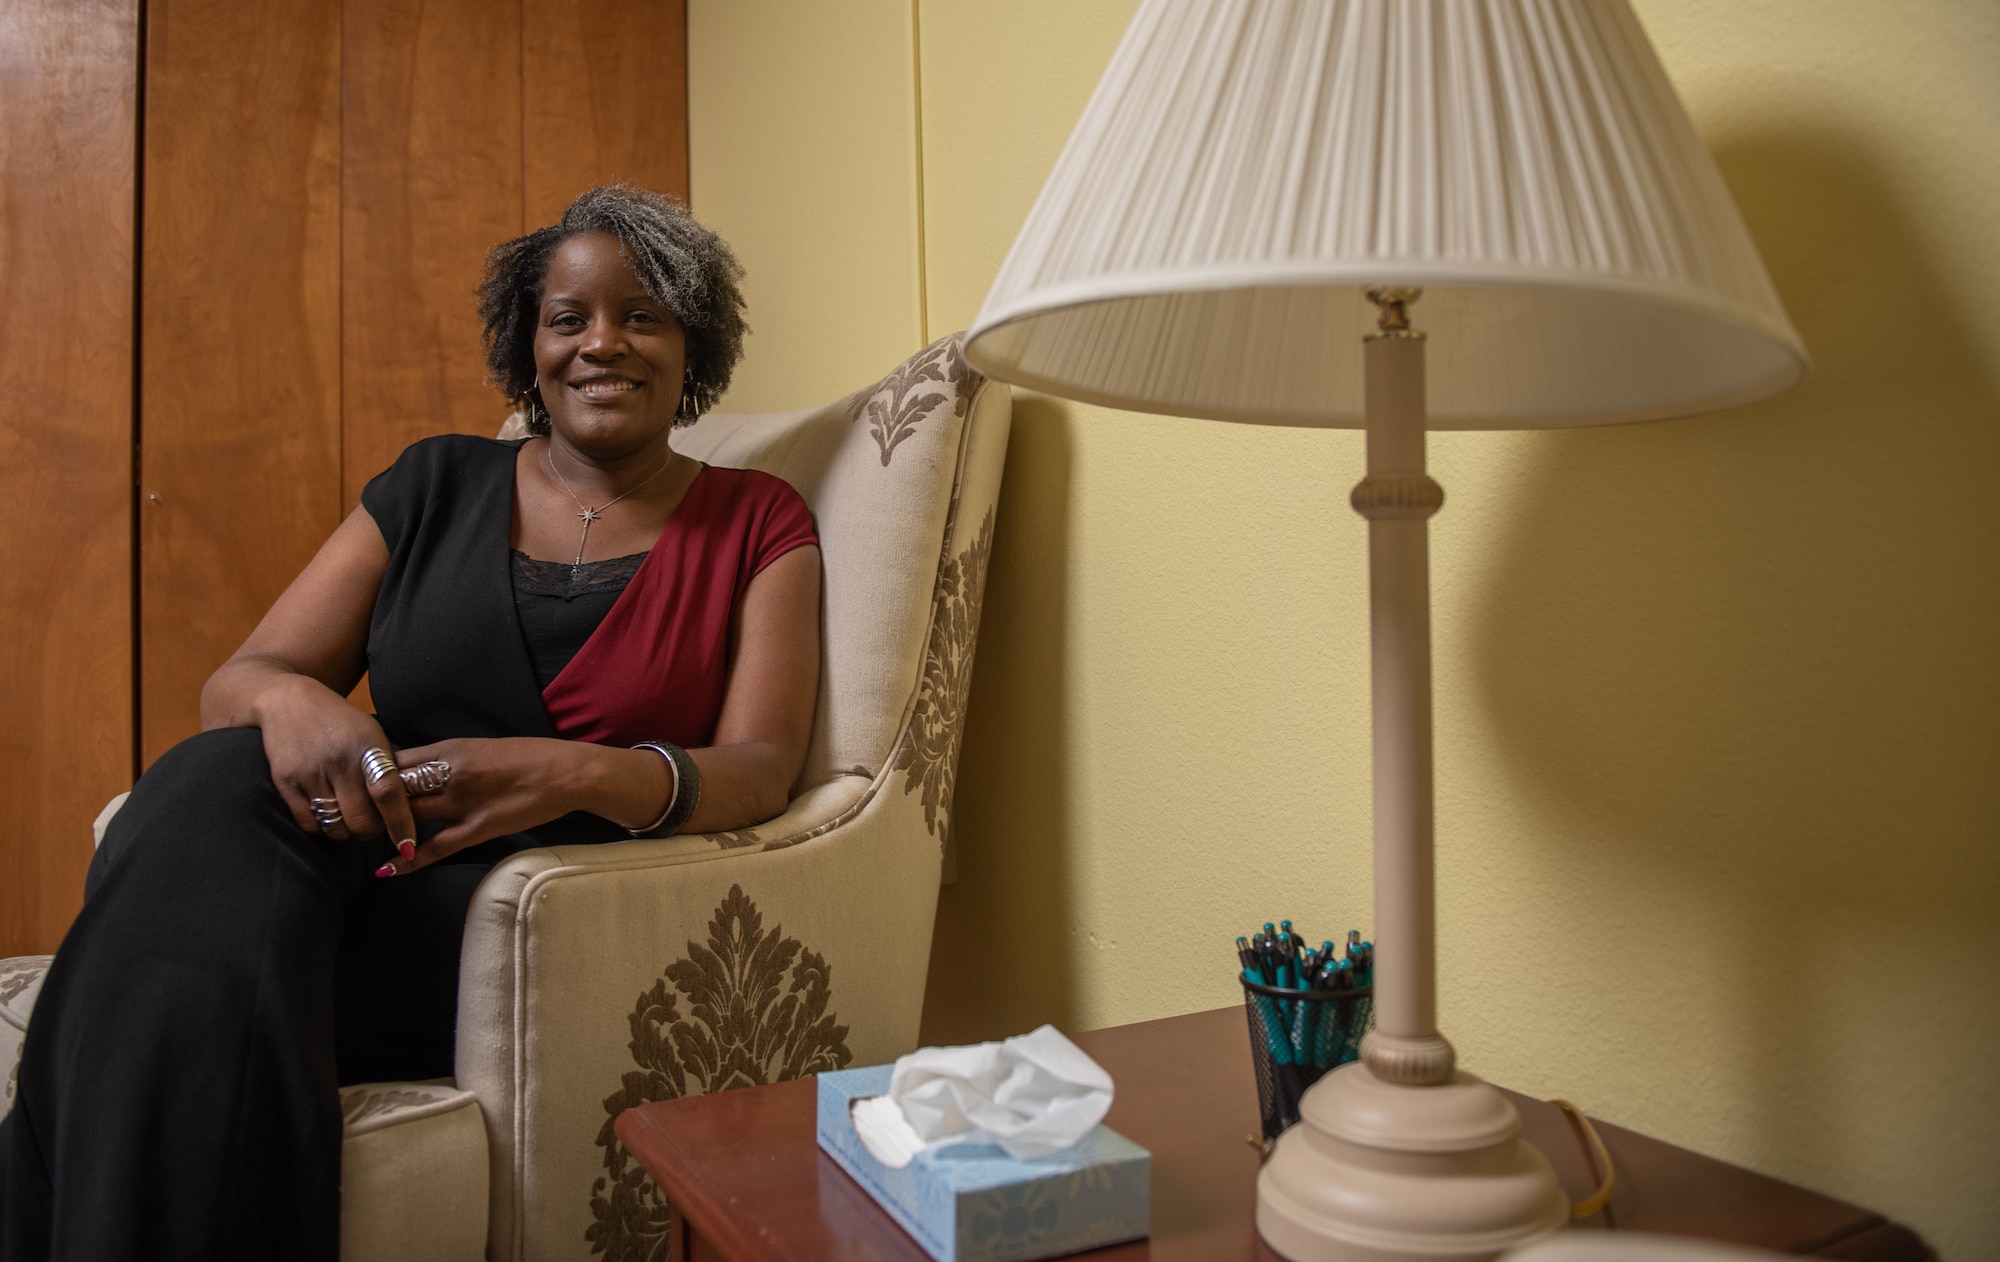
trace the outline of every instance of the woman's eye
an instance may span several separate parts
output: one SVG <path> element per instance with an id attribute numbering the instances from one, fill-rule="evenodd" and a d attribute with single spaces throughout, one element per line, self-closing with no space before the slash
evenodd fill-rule
<path id="1" fill-rule="evenodd" d="M 580 316 L 570 313 L 564 313 L 553 317 L 550 321 L 550 327 L 566 329 L 580 326 L 583 322 Z"/>
<path id="2" fill-rule="evenodd" d="M 630 318 L 636 321 L 644 323 L 659 323 L 658 318 L 649 312 L 641 311 L 635 311 Z"/>

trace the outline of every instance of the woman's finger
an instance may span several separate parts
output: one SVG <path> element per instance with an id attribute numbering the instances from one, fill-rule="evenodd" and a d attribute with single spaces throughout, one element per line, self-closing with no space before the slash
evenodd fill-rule
<path id="1" fill-rule="evenodd" d="M 445 858 L 459 850 L 485 839 L 479 832 L 474 821 L 465 821 L 443 830 L 416 848 L 414 855 L 401 857 L 390 861 L 375 871 L 378 877 L 405 875 Z"/>
<path id="2" fill-rule="evenodd" d="M 447 741 L 432 745 L 397 751 L 397 759 L 412 813 L 417 820 L 457 820 L 463 818 L 468 808 L 453 777 L 463 778 L 452 756 L 462 754 L 457 742 Z"/>
<path id="3" fill-rule="evenodd" d="M 415 756 L 415 750 L 399 754 L 397 774 L 407 795 L 413 799 L 441 794 L 449 787 L 455 770 L 454 763 L 442 756 L 441 746 L 438 756 L 424 757 Z"/>
<path id="4" fill-rule="evenodd" d="M 450 747 L 456 743 L 452 741 L 444 741 L 425 746 L 401 749 L 396 752 L 396 758 L 399 765 L 405 769 L 429 761 L 449 758 Z"/>
<path id="5" fill-rule="evenodd" d="M 365 759 L 367 788 L 374 806 L 401 858 L 409 860 L 415 857 L 417 832 L 409 800 L 402 781 L 394 769 L 393 758 L 386 761 Z M 387 750 L 381 750 L 382 757 L 387 758 Z"/>
<path id="6" fill-rule="evenodd" d="M 356 838 L 370 838 L 381 835 L 382 822 L 366 783 L 366 778 L 357 764 L 331 776 L 347 835 Z"/>
<path id="7" fill-rule="evenodd" d="M 312 808 L 313 795 L 295 783 L 288 780 L 276 784 L 285 805 L 298 827 L 304 832 L 310 834 L 319 833 L 319 826 Z M 316 787 L 314 792 L 321 791 Z"/>
<path id="8" fill-rule="evenodd" d="M 319 783 L 312 786 L 306 800 L 306 821 L 301 825 L 309 832 L 316 832 L 331 840 L 340 841 L 349 839 L 354 834 L 347 821 L 347 805 L 342 803 L 336 786 L 329 778 L 321 777 Z"/>

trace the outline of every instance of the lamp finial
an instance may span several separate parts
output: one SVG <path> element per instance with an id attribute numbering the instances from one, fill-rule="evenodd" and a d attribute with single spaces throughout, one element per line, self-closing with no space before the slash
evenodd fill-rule
<path id="1" fill-rule="evenodd" d="M 1423 338 L 1423 333 L 1413 328 L 1410 322 L 1408 307 L 1421 297 L 1423 289 L 1412 287 L 1377 287 L 1366 290 L 1366 296 L 1378 309 L 1378 331 L 1371 336 L 1399 338 Z"/>

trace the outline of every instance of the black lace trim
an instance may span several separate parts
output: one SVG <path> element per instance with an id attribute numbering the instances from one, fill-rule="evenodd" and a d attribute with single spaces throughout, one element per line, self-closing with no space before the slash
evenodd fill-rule
<path id="1" fill-rule="evenodd" d="M 623 590 L 637 573 L 648 553 L 644 551 L 621 557 L 583 563 L 573 567 L 570 563 L 532 558 L 518 550 L 511 550 L 512 582 L 517 593 L 556 597 L 568 600 L 591 594 L 614 594 Z"/>

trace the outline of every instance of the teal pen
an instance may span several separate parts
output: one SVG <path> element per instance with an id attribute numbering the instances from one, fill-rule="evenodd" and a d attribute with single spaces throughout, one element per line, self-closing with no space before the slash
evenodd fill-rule
<path id="1" fill-rule="evenodd" d="M 1300 1066 L 1311 1066 L 1313 1063 L 1310 1052 L 1311 1045 L 1310 1010 L 1313 1005 L 1308 1001 L 1302 999 L 1294 1001 L 1292 1036 L 1295 1058 Z"/>
<path id="2" fill-rule="evenodd" d="M 1281 989 L 1290 990 L 1294 988 L 1291 974 L 1290 945 L 1289 938 L 1281 934 L 1274 940 L 1274 984 Z M 1289 999 L 1280 999 L 1275 1003 L 1283 1023 L 1280 1030 L 1296 1060 L 1297 1040 L 1295 1027 L 1296 1013 L 1296 1002 Z"/>
<path id="3" fill-rule="evenodd" d="M 1263 1021 L 1267 1049 L 1277 1065 L 1288 1065 L 1292 1063 L 1289 1048 L 1284 1035 L 1285 1028 L 1278 1014 L 1276 1005 L 1270 997 L 1256 992 L 1251 992 L 1257 1005 Z M 1254 981 L 1258 980 L 1246 969 L 1245 980 Z"/>
<path id="4" fill-rule="evenodd" d="M 1250 995 L 1257 1008 L 1263 1028 L 1267 1051 L 1278 1065 L 1291 1063 L 1285 1039 L 1286 1030 L 1276 1005 L 1269 996 L 1251 990 Z M 1270 941 L 1267 934 L 1258 934 L 1253 942 L 1240 936 L 1236 939 L 1239 957 L 1244 966 L 1242 977 L 1247 982 L 1268 985 L 1272 983 Z"/>

